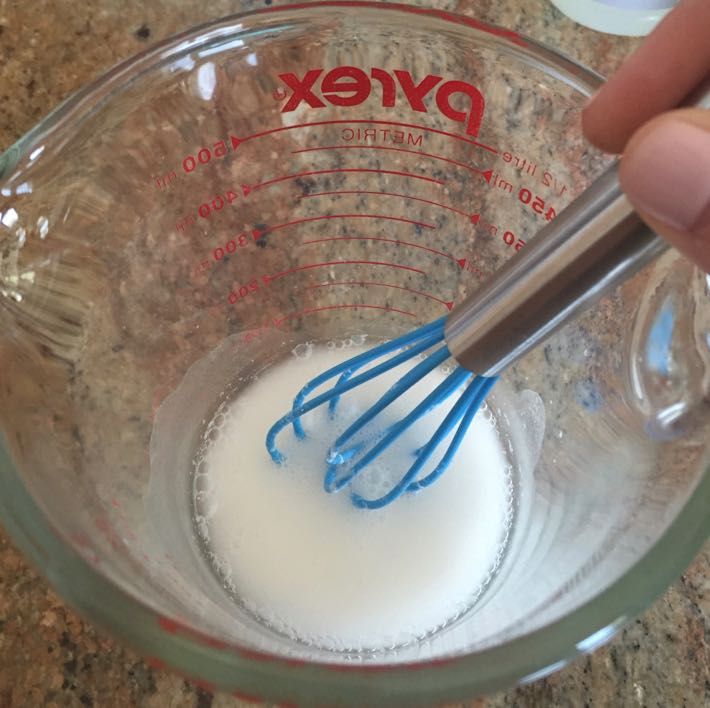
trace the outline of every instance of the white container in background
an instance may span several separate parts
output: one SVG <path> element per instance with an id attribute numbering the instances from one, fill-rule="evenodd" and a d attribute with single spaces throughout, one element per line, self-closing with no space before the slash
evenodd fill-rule
<path id="1" fill-rule="evenodd" d="M 598 31 L 614 34 L 632 36 L 640 36 L 648 34 L 670 9 L 677 4 L 677 0 L 550 0 L 557 8 L 576 22 Z"/>

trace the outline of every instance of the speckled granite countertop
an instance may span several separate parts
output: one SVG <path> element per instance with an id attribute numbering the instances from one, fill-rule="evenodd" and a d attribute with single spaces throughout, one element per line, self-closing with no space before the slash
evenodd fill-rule
<path id="1" fill-rule="evenodd" d="M 26 564 L 0 531 L 0 706 L 199 706 L 244 706 L 244 702 L 225 696 L 213 696 L 168 673 L 154 669 L 79 619 Z M 49 2 L 0 1 L 0 150 L 5 148 L 42 118 L 59 101 L 111 65 L 160 38 L 211 18 L 260 4 L 252 1 L 155 0 L 147 5 L 136 0 L 96 0 L 92 3 L 57 0 Z M 683 576 L 655 605 L 606 647 L 543 681 L 468 704 L 472 706 L 710 706 L 710 658 L 708 650 L 708 570 L 710 550 L 707 546 Z M 634 40 L 616 38 L 584 30 L 563 17 L 545 0 L 441 0 L 429 4 L 511 27 L 554 46 L 603 73 L 609 73 L 636 44 Z"/>

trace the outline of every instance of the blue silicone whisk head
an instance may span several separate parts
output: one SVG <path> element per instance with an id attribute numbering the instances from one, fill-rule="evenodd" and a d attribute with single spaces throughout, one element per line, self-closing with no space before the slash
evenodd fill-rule
<path id="1" fill-rule="evenodd" d="M 351 358 L 331 368 L 307 383 L 296 396 L 291 410 L 271 427 L 266 438 L 266 447 L 274 462 L 281 463 L 286 459 L 276 445 L 276 436 L 290 424 L 297 438 L 302 439 L 306 436 L 301 419 L 303 415 L 326 403 L 333 412 L 340 397 L 347 392 L 422 354 L 427 355 L 397 381 L 377 402 L 363 413 L 334 441 L 326 456 L 325 490 L 333 494 L 349 486 L 374 460 L 419 419 L 458 392 L 460 396 L 430 439 L 414 451 L 414 461 L 408 468 L 403 464 L 404 471 L 398 482 L 386 493 L 376 499 L 368 499 L 351 490 L 351 501 L 359 508 L 376 509 L 386 506 L 405 493 L 418 492 L 435 482 L 448 468 L 475 415 L 498 377 L 477 376 L 459 366 L 403 418 L 368 437 L 366 442 L 353 442 L 367 424 L 377 425 L 376 418 L 381 412 L 420 380 L 449 359 L 451 355 L 444 341 L 444 317 Z M 421 476 L 425 466 L 440 445 L 454 431 L 453 436 L 435 468 Z M 335 383 L 323 393 L 311 394 L 334 379 Z"/>

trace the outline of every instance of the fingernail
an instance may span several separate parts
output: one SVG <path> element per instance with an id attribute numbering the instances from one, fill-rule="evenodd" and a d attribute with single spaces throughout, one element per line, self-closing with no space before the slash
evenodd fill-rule
<path id="1" fill-rule="evenodd" d="M 621 167 L 621 183 L 626 194 L 637 209 L 677 230 L 692 232 L 710 224 L 710 133 L 685 120 L 662 120 L 657 126 L 646 131 L 624 156 Z"/>

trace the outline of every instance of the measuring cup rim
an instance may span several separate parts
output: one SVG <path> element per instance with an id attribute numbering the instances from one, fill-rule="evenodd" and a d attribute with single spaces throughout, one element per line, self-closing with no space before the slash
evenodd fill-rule
<path id="1" fill-rule="evenodd" d="M 567 55 L 543 43 L 497 25 L 443 10 L 397 3 L 368 0 L 317 0 L 311 3 L 298 3 L 276 7 L 269 7 L 232 14 L 199 25 L 168 37 L 118 63 L 66 98 L 29 131 L 0 153 L 0 184 L 12 174 L 15 167 L 28 155 L 32 164 L 46 152 L 44 143 L 54 143 L 55 150 L 66 139 L 105 102 L 128 87 L 139 77 L 198 48 L 203 48 L 249 30 L 242 25 L 244 21 L 305 15 L 333 11 L 357 11 L 359 20 L 371 12 L 381 17 L 389 13 L 392 17 L 408 14 L 425 18 L 428 22 L 456 26 L 463 32 L 491 36 L 496 43 L 518 54 L 526 54 L 545 65 L 555 67 L 555 77 L 568 83 L 586 96 L 591 96 L 605 80 L 602 75 L 586 67 Z"/>
<path id="2" fill-rule="evenodd" d="M 54 529 L 14 470 L 6 439 L 0 435 L 0 517 L 14 540 L 72 606 L 142 654 L 220 689 L 236 691 L 250 687 L 260 696 L 281 700 L 309 696 L 327 702 L 334 696 L 355 704 L 385 698 L 388 705 L 462 699 L 503 687 L 513 682 L 529 682 L 563 666 L 579 653 L 590 651 L 611 638 L 619 628 L 647 606 L 687 565 L 710 533 L 710 474 L 707 470 L 679 514 L 648 552 L 601 593 L 566 616 L 535 631 L 490 648 L 446 658 L 417 662 L 363 665 L 291 660 L 204 636 L 197 628 L 160 614 L 159 608 L 117 583 L 105 571 L 86 560 Z M 67 100 L 0 157 L 0 176 L 7 173 L 10 160 L 2 158 L 10 152 L 17 165 L 23 154 L 30 153 L 40 141 L 61 137 L 62 131 L 76 131 L 76 123 L 143 74 L 186 53 L 246 31 L 242 24 L 258 18 L 286 18 L 292 15 L 334 11 L 357 11 L 359 16 L 423 16 L 431 26 L 456 25 L 476 39 L 485 36 L 519 54 L 526 54 L 584 95 L 590 95 L 602 81 L 600 76 L 543 44 L 512 32 L 444 11 L 388 3 L 338 0 L 263 9 L 231 15 L 215 22 L 209 22 L 165 40 L 116 66 Z"/>

